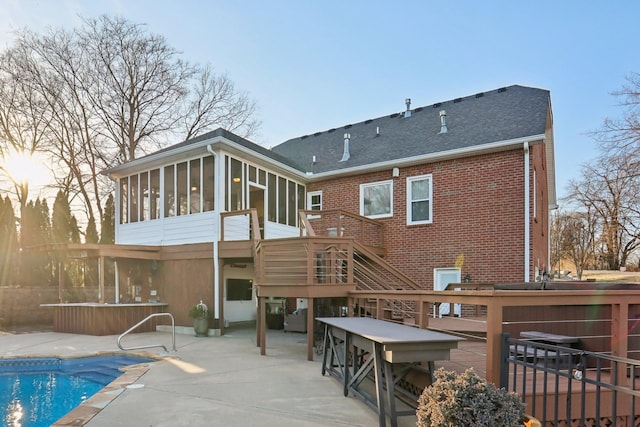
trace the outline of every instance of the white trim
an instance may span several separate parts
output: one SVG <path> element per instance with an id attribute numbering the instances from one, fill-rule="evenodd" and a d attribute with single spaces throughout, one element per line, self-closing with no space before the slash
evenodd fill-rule
<path id="1" fill-rule="evenodd" d="M 406 178 L 406 209 L 407 225 L 429 224 L 433 223 L 433 179 L 432 174 L 423 174 L 425 175 L 414 176 Z M 411 189 L 411 182 L 416 181 L 424 180 L 429 179 L 429 184 L 428 188 L 429 194 L 428 199 L 429 205 L 428 220 L 412 221 L 412 211 L 413 195 Z"/>
<path id="2" fill-rule="evenodd" d="M 530 195 L 529 193 L 530 187 L 529 166 L 530 156 L 528 141 L 523 143 L 524 153 L 524 282 L 526 283 L 530 282 L 530 237 Z"/>
<path id="3" fill-rule="evenodd" d="M 386 218 L 393 217 L 394 208 L 393 189 L 393 180 L 384 180 L 386 181 L 381 181 L 365 183 L 360 184 L 359 195 L 359 201 L 360 215 L 369 218 L 375 219 L 380 218 Z M 364 189 L 368 187 L 381 186 L 384 185 L 389 185 L 389 206 L 390 212 L 388 213 L 373 215 L 365 215 L 364 204 Z"/>

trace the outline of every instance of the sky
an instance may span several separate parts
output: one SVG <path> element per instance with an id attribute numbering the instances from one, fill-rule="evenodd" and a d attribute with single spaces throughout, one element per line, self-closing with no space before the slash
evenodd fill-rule
<path id="1" fill-rule="evenodd" d="M 558 198 L 564 196 L 569 179 L 580 179 L 580 166 L 594 159 L 598 151 L 590 133 L 601 126 L 605 118 L 621 118 L 624 110 L 612 93 L 621 88 L 630 72 L 639 72 L 640 2 L 629 0 L 610 2 L 599 1 L 547 0 L 524 1 L 478 0 L 441 1 L 423 0 L 386 1 L 370 0 L 208 0 L 154 1 L 139 0 L 0 0 L 0 50 L 11 46 L 15 30 L 26 28 L 40 33 L 50 27 L 72 28 L 81 24 L 81 17 L 92 18 L 104 14 L 123 17 L 134 23 L 145 24 L 149 32 L 164 36 L 170 46 L 182 52 L 182 57 L 194 63 L 211 64 L 218 73 L 227 73 L 238 88 L 257 103 L 261 130 L 252 140 L 269 148 L 288 139 L 405 110 L 404 100 L 410 97 L 414 108 L 515 84 L 550 90 L 554 119 L 555 163 Z"/>

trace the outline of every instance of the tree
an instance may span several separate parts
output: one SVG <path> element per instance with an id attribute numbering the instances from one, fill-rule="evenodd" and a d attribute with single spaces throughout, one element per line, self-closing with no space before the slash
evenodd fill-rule
<path id="1" fill-rule="evenodd" d="M 73 232 L 71 220 L 72 217 L 67 195 L 61 190 L 59 190 L 56 197 L 53 208 L 52 221 L 52 235 L 54 243 L 62 244 L 65 243 L 69 243 Z"/>
<path id="2" fill-rule="evenodd" d="M 149 33 L 144 26 L 132 23 L 124 19 L 103 16 L 96 19 L 86 19 L 80 27 L 72 30 L 53 28 L 43 35 L 28 31 L 20 31 L 13 46 L 0 56 L 0 77 L 3 90 L 0 94 L 0 113 L 5 117 L 2 132 L 10 136 L 21 135 L 24 129 L 29 129 L 30 150 L 45 150 L 54 160 L 56 185 L 74 201 L 78 195 L 88 219 L 92 216 L 102 223 L 104 212 L 101 202 L 112 190 L 113 184 L 100 171 L 156 149 L 181 136 L 192 137 L 218 126 L 248 137 L 257 130 L 259 123 L 254 119 L 255 105 L 245 94 L 238 92 L 227 75 L 216 75 L 209 66 L 187 63 L 161 36 Z M 0 144 L 5 144 L 0 133 Z"/>
<path id="3" fill-rule="evenodd" d="M 0 286 L 7 286 L 15 283 L 16 275 L 15 263 L 18 259 L 18 247 L 16 224 L 16 218 L 11 201 L 8 196 L 3 199 L 0 196 Z"/>
<path id="4" fill-rule="evenodd" d="M 98 231 L 97 231 L 95 219 L 92 215 L 89 219 L 85 232 L 85 243 L 98 243 L 99 239 Z"/>
<path id="5" fill-rule="evenodd" d="M 575 267 L 578 280 L 581 280 L 586 266 L 593 255 L 592 251 L 596 225 L 594 217 L 588 212 L 577 212 L 566 216 L 565 223 L 562 232 L 562 244 L 563 252 L 567 258 L 571 260 Z"/>
<path id="6" fill-rule="evenodd" d="M 603 249 L 603 256 L 609 269 L 616 270 L 625 265 L 629 256 L 640 246 L 640 214 L 638 196 L 640 192 L 640 163 L 633 161 L 627 155 L 602 155 L 594 164 L 583 166 L 580 180 L 572 180 L 569 185 L 570 191 L 568 198 L 596 218 L 593 229 L 598 228 Z"/>
<path id="7" fill-rule="evenodd" d="M 101 225 L 101 229 L 100 244 L 113 244 L 115 241 L 115 204 L 113 195 L 110 193 L 105 204 L 105 210 L 102 221 Z"/>

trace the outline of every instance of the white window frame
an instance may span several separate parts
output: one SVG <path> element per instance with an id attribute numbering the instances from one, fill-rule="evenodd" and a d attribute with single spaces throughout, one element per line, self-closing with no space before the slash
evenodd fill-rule
<path id="1" fill-rule="evenodd" d="M 384 218 L 393 217 L 393 180 L 382 181 L 374 182 L 370 183 L 360 184 L 360 215 L 365 216 L 369 218 Z M 389 212 L 381 214 L 373 215 L 366 215 L 364 208 L 364 194 L 366 189 L 371 187 L 375 187 L 377 186 L 388 186 L 389 190 Z"/>
<path id="2" fill-rule="evenodd" d="M 322 194 L 322 190 L 318 191 L 307 192 L 307 202 L 306 206 L 307 210 L 322 210 L 323 199 Z M 315 196 L 319 196 L 320 200 L 319 209 L 313 209 L 312 198 Z M 310 218 L 319 217 L 319 215 L 313 215 L 311 214 L 307 216 Z"/>
<path id="3" fill-rule="evenodd" d="M 432 174 L 425 174 L 406 178 L 406 188 L 407 199 L 406 201 L 407 205 L 406 209 L 407 219 L 407 225 L 430 224 L 433 222 L 433 181 Z M 412 217 L 412 203 L 416 201 L 423 201 L 428 199 L 429 204 L 428 220 L 422 220 L 414 221 Z M 413 181 L 429 180 L 429 197 L 426 199 L 420 199 L 414 200 L 412 193 L 412 183 Z"/>

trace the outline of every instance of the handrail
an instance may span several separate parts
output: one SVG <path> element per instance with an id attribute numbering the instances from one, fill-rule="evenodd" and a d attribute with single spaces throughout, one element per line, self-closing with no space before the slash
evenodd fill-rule
<path id="1" fill-rule="evenodd" d="M 173 351 L 177 351 L 175 343 L 175 321 L 173 315 L 170 313 L 155 313 L 151 314 L 144 319 L 139 322 L 120 335 L 117 340 L 117 345 L 120 349 L 125 351 L 130 350 L 141 349 L 146 348 L 161 347 L 167 352 L 168 352 L 167 348 L 161 344 L 155 344 L 139 346 L 131 347 L 124 348 L 121 344 L 122 338 L 131 332 L 139 326 L 154 317 L 161 316 L 168 316 L 171 318 L 172 326 L 172 337 Z"/>

